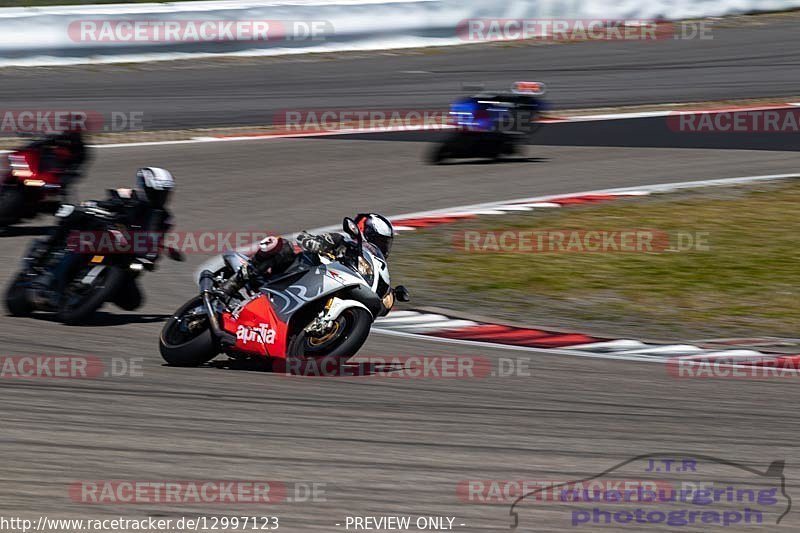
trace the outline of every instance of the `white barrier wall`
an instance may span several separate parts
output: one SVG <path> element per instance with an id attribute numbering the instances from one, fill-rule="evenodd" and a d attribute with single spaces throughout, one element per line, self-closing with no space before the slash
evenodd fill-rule
<path id="1" fill-rule="evenodd" d="M 655 18 L 680 19 L 747 12 L 779 10 L 800 7 L 800 0 L 410 0 L 387 1 L 367 0 L 279 0 L 263 2 L 229 0 L 206 2 L 183 2 L 156 4 L 128 4 L 0 9 L 0 66 L 59 64 L 169 59 L 220 54 L 237 55 L 272 55 L 324 51 L 380 49 L 462 44 L 468 41 L 456 34 L 456 26 L 466 19 L 651 19 Z M 153 37 L 156 27 L 169 21 L 180 30 L 167 39 Z M 256 33 L 265 30 L 265 24 L 269 26 L 266 42 L 248 39 L 247 26 Z M 198 26 L 205 22 L 207 33 L 193 41 L 189 26 Z M 224 23 L 234 25 L 239 20 L 242 31 L 226 33 Z M 211 42 L 207 37 L 216 31 L 223 36 L 222 42 Z M 297 39 L 275 38 L 287 32 Z"/>

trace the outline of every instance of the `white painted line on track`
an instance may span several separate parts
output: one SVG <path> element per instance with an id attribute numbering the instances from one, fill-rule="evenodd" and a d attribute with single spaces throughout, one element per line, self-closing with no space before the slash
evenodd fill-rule
<path id="1" fill-rule="evenodd" d="M 676 345 L 664 345 L 635 349 L 627 351 L 619 352 L 619 355 L 626 355 L 636 353 L 636 354 L 666 356 L 672 355 L 674 356 L 693 355 L 707 352 L 705 350 L 693 345 L 681 344 Z"/>
<path id="2" fill-rule="evenodd" d="M 605 341 L 579 345 L 570 346 L 570 350 L 584 350 L 595 351 L 595 350 L 612 352 L 620 352 L 632 350 L 638 348 L 645 348 L 647 345 L 640 341 L 636 340 L 631 340 L 623 339 L 621 340 Z"/>
<path id="3" fill-rule="evenodd" d="M 390 316 L 379 319 L 381 324 L 392 325 L 406 323 L 413 323 L 417 324 L 424 323 L 437 322 L 450 320 L 450 318 L 444 315 L 434 314 L 427 314 L 418 313 L 412 316 L 406 316 L 398 317 Z"/>
<path id="4" fill-rule="evenodd" d="M 470 320 L 448 319 L 441 322 L 405 324 L 391 324 L 391 330 L 398 330 L 402 331 L 407 330 L 414 332 L 439 331 L 444 331 L 450 329 L 457 329 L 475 326 L 479 324 Z M 381 324 L 375 327 L 383 326 Z"/>
<path id="5" fill-rule="evenodd" d="M 121 148 L 151 146 L 222 142 L 261 141 L 270 140 L 304 138 L 352 135 L 374 134 L 394 132 L 419 131 L 427 130 L 432 131 L 454 129 L 449 126 L 439 126 L 431 128 L 409 126 L 401 130 L 390 128 L 347 129 L 319 132 L 271 133 L 249 135 L 215 136 L 197 136 L 189 139 L 156 141 L 149 141 L 88 145 L 92 148 L 100 149 L 105 148 Z"/>

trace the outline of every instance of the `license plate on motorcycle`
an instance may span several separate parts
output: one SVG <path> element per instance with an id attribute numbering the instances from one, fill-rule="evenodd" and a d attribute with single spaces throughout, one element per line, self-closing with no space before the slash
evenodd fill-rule
<path id="1" fill-rule="evenodd" d="M 98 255 L 94 255 L 90 261 L 92 264 L 102 263 L 104 259 L 104 256 Z"/>

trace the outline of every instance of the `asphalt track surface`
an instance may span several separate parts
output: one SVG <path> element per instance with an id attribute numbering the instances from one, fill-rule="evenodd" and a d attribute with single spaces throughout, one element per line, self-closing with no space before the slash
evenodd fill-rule
<path id="1" fill-rule="evenodd" d="M 660 452 L 706 453 L 764 469 L 773 460 L 786 459 L 789 494 L 799 473 L 795 459 L 798 424 L 792 407 L 797 396 L 795 380 L 745 381 L 674 380 L 662 366 L 475 348 L 373 335 L 361 353 L 371 355 L 463 355 L 522 358 L 530 362 L 531 376 L 472 379 L 293 378 L 252 371 L 217 368 L 182 369 L 163 367 L 156 343 L 163 318 L 196 292 L 190 273 L 208 256 L 195 255 L 185 264 L 164 261 L 157 272 L 144 277 L 148 301 L 138 313 L 124 313 L 109 305 L 92 326 L 68 327 L 43 319 L 0 318 L 4 354 L 94 355 L 103 358 L 142 358 L 143 376 L 89 380 L 3 380 L 0 401 L 0 516 L 101 518 L 155 515 L 171 517 L 217 514 L 278 515 L 286 531 L 336 531 L 347 515 L 454 515 L 464 531 L 501 531 L 509 525 L 508 506 L 464 504 L 455 494 L 459 482 L 476 479 L 562 479 L 592 475 L 636 454 Z M 618 186 L 795 171 L 796 154 L 786 152 L 649 148 L 577 147 L 530 148 L 541 160 L 490 165 L 470 164 L 427 167 L 419 162 L 426 143 L 354 140 L 340 137 L 101 149 L 80 189 L 80 197 L 95 197 L 106 186 L 128 183 L 134 169 L 144 163 L 171 167 L 180 180 L 174 208 L 179 229 L 189 231 L 252 228 L 280 232 L 332 223 L 344 215 L 368 208 L 392 214 L 485 201 Z M 326 501 L 260 506 L 88 505 L 71 502 L 67 489 L 75 480 L 164 480 L 251 479 L 326 483 Z M 38 225 L 32 224 L 2 239 L 4 284 Z M 555 512 L 521 523 L 529 531 L 569 530 L 568 514 Z M 799 521 L 792 513 L 784 522 L 788 530 Z"/>
<path id="2" fill-rule="evenodd" d="M 208 256 L 193 255 L 186 264 L 164 261 L 157 272 L 144 276 L 147 304 L 134 314 L 108 306 L 89 327 L 68 327 L 40 318 L 0 318 L 3 355 L 93 355 L 104 359 L 141 357 L 143 376 L 81 380 L 2 380 L 0 398 L 0 516 L 97 518 L 226 514 L 280 516 L 283 531 L 337 531 L 347 515 L 454 515 L 461 531 L 506 531 L 510 522 L 508 505 L 475 505 L 459 500 L 458 483 L 478 479 L 573 479 L 593 475 L 637 454 L 665 452 L 681 457 L 702 453 L 764 469 L 774 460 L 786 460 L 787 493 L 798 492 L 796 386 L 793 380 L 730 381 L 675 380 L 659 365 L 474 348 L 373 334 L 362 355 L 453 355 L 521 358 L 529 362 L 531 376 L 472 379 L 290 378 L 259 372 L 221 368 L 177 369 L 162 366 L 156 342 L 164 318 L 196 292 L 191 274 Z M 533 161 L 429 167 L 420 163 L 428 144 L 409 139 L 339 137 L 99 149 L 78 196 L 97 197 L 105 187 L 130 183 L 134 169 L 145 164 L 172 168 L 180 182 L 173 206 L 179 231 L 265 230 L 283 232 L 334 223 L 344 215 L 368 209 L 393 214 L 511 198 L 653 183 L 796 172 L 797 154 L 787 151 L 668 148 L 655 134 L 653 146 L 552 146 L 527 149 Z M 164 127 L 252 120 L 253 110 L 267 111 L 318 97 L 321 105 L 420 104 L 449 99 L 452 84 L 467 77 L 509 81 L 526 69 L 539 49 L 510 49 L 488 63 L 465 51 L 453 51 L 463 66 L 437 55 L 293 64 L 285 61 L 220 64 L 199 68 L 192 65 L 3 71 L 0 93 L 20 105 L 86 102 L 107 106 L 152 107 Z M 541 48 L 563 103 L 582 104 L 793 94 L 797 77 L 794 31 L 781 33 L 744 32 L 728 43 L 701 43 L 695 53 L 657 48 L 624 50 L 605 42 L 595 57 L 578 46 Z M 325 501 L 260 506 L 88 505 L 72 502 L 67 491 L 76 480 L 268 480 L 325 483 Z M 6 284 L 31 238 L 46 229 L 42 219 L 3 236 L 0 263 Z M 568 513 L 551 512 L 521 522 L 524 531 L 570 530 Z M 766 523 L 761 530 L 796 530 L 800 520 L 793 512 L 777 527 Z M 399 71 L 420 69 L 426 63 L 438 73 L 420 80 Z M 711 465 L 705 473 L 711 481 L 732 474 Z M 683 69 L 696 64 L 697 83 L 687 83 Z M 326 82 L 327 91 L 307 86 L 311 80 Z M 604 67 L 614 61 L 630 68 Z"/>
<path id="3" fill-rule="evenodd" d="M 566 108 L 732 99 L 797 95 L 800 82 L 800 61 L 795 51 L 800 47 L 795 14 L 754 18 L 747 26 L 712 28 L 710 40 L 670 40 L 650 42 L 599 42 L 538 46 L 476 45 L 410 52 L 330 54 L 298 58 L 230 59 L 105 66 L 19 69 L 0 69 L 0 100 L 4 109 L 82 109 L 100 112 L 142 112 L 144 126 L 155 129 L 263 124 L 271 122 L 276 112 L 303 109 L 441 109 L 461 92 L 462 83 L 483 83 L 489 88 L 505 88 L 518 79 L 533 79 L 547 82 L 551 104 L 557 108 Z"/>

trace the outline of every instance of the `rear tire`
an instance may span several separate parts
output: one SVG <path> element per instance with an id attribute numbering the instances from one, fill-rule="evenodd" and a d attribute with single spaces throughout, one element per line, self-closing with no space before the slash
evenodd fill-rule
<path id="1" fill-rule="evenodd" d="M 211 360 L 219 354 L 219 348 L 208 325 L 198 334 L 192 335 L 192 333 L 181 329 L 182 324 L 181 319 L 190 311 L 203 305 L 202 298 L 198 296 L 188 301 L 171 316 L 163 328 L 159 340 L 159 347 L 162 357 L 170 366 L 189 367 L 195 367 L 203 364 Z"/>
<path id="2" fill-rule="evenodd" d="M 34 306 L 30 301 L 27 294 L 27 285 L 23 283 L 24 274 L 20 273 L 15 278 L 9 286 L 7 290 L 5 304 L 10 315 L 19 317 L 30 316 L 34 310 Z"/>
<path id="3" fill-rule="evenodd" d="M 107 266 L 101 273 L 104 277 L 98 285 L 92 284 L 91 292 L 84 300 L 80 301 L 77 305 L 66 308 L 62 306 L 56 314 L 56 319 L 68 325 L 77 325 L 83 322 L 93 314 L 107 301 L 112 298 L 121 285 L 124 283 L 126 275 L 119 266 Z M 71 285 L 75 280 L 70 280 Z"/>
<path id="4" fill-rule="evenodd" d="M 22 190 L 17 186 L 2 186 L 0 189 L 0 227 L 6 227 L 17 223 L 23 218 L 23 214 L 25 202 Z"/>
<path id="5" fill-rule="evenodd" d="M 449 146 L 449 142 L 447 141 L 437 146 L 429 152 L 428 159 L 429 163 L 434 165 L 438 165 L 448 159 L 452 157 L 452 151 Z"/>

